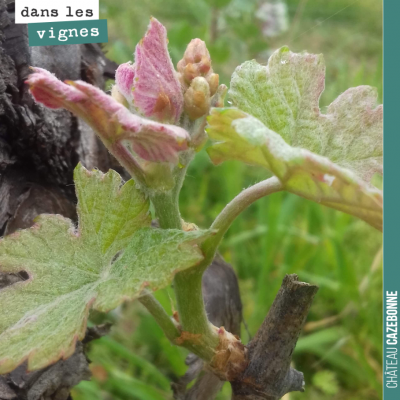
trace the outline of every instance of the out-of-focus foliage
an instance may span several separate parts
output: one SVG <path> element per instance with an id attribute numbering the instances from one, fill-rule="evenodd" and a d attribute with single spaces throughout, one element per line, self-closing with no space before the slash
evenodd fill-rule
<path id="1" fill-rule="evenodd" d="M 110 57 L 121 63 L 130 60 L 136 44 L 140 39 L 145 31 L 148 24 L 148 16 L 153 15 L 166 26 L 168 33 L 170 54 L 175 64 L 180 60 L 185 49 L 190 40 L 197 37 L 206 41 L 213 61 L 214 70 L 218 71 L 222 79 L 222 83 L 229 83 L 230 77 L 235 67 L 245 60 L 254 58 L 266 51 L 269 47 L 268 41 L 271 35 L 275 36 L 287 29 L 287 19 L 286 4 L 281 1 L 233 0 L 171 0 L 167 2 L 160 0 L 147 0 L 139 1 L 123 0 L 116 2 L 108 0 L 103 0 L 101 4 L 104 17 L 108 18 L 109 29 Z M 266 8 L 274 13 L 272 17 L 268 18 L 265 12 Z M 266 62 L 269 53 L 261 55 Z"/>
<path id="2" fill-rule="evenodd" d="M 302 280 L 318 284 L 320 288 L 294 355 L 294 366 L 305 373 L 307 393 L 290 393 L 290 400 L 377 400 L 381 398 L 382 287 L 381 234 L 360 220 L 289 194 L 277 193 L 254 204 L 233 224 L 221 246 L 221 254 L 233 264 L 239 277 L 245 317 L 251 336 L 255 333 L 269 309 L 285 273 L 297 273 Z M 364 84 L 377 87 L 380 103 L 382 98 L 382 2 L 378 0 L 286 0 L 288 15 L 288 30 L 272 37 L 262 36 L 263 21 L 255 16 L 263 1 L 243 0 L 171 0 L 167 2 L 159 0 L 101 0 L 102 18 L 108 18 L 110 34 L 108 48 L 110 57 L 120 63 L 130 60 L 136 44 L 146 29 L 151 14 L 167 26 L 171 56 L 175 64 L 181 57 L 188 42 L 196 36 L 206 41 L 213 59 L 213 68 L 227 84 L 236 66 L 254 57 L 264 65 L 273 50 L 287 44 L 295 52 L 323 53 L 327 67 L 326 78 L 327 86 L 321 99 L 321 105 L 326 106 L 348 88 Z M 183 374 L 186 368 L 184 362 L 185 350 L 171 346 L 152 318 L 138 303 L 134 302 L 106 317 L 116 322 L 112 336 L 93 343 L 90 354 L 94 379 L 90 382 L 83 382 L 75 390 L 74 400 L 100 399 L 143 400 L 171 397 L 167 382 Z M 181 208 L 184 219 L 206 228 L 228 202 L 244 188 L 267 177 L 269 173 L 231 161 L 214 168 L 203 150 L 190 167 L 181 196 Z M 174 293 L 169 289 L 155 293 L 163 305 L 170 311 Z M 230 400 L 228 384 L 217 399 Z M 249 336 L 243 326 L 242 337 L 245 343 Z M 105 316 L 93 316 L 93 321 L 101 321 Z"/>

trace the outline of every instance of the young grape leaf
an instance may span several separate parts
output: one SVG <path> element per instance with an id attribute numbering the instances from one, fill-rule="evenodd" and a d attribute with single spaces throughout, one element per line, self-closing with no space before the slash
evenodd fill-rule
<path id="1" fill-rule="evenodd" d="M 79 226 L 75 227 L 72 221 L 57 215 L 42 215 L 32 228 L 17 232 L 0 240 L 0 271 L 14 273 L 24 270 L 28 273 L 29 279 L 9 286 L 0 291 L 0 307 L 2 314 L 0 321 L 0 374 L 8 373 L 26 359 L 30 370 L 42 368 L 61 358 L 66 358 L 73 353 L 76 341 L 84 337 L 89 308 L 107 312 L 125 300 L 137 298 L 145 287 L 155 290 L 169 284 L 176 272 L 192 266 L 201 261 L 203 257 L 196 244 L 210 235 L 208 231 L 185 232 L 176 230 L 161 230 L 150 227 L 149 202 L 135 186 L 134 181 L 130 180 L 121 187 L 121 177 L 113 170 L 104 175 L 98 171 L 89 172 L 79 164 L 74 174 L 78 204 Z"/>
<path id="2" fill-rule="evenodd" d="M 135 51 L 135 64 L 126 63 L 119 66 L 116 73 L 116 84 L 119 90 L 141 115 L 163 122 L 177 124 L 183 109 L 183 96 L 181 87 L 175 70 L 168 51 L 168 41 L 166 28 L 156 19 L 152 17 L 147 31 L 145 35 L 137 45 Z"/>
<path id="3" fill-rule="evenodd" d="M 306 198 L 359 217 L 378 229 L 382 230 L 382 195 L 379 190 L 372 188 L 350 171 L 337 165 L 326 158 L 304 149 L 293 147 L 286 143 L 280 135 L 266 127 L 262 122 L 242 111 L 234 108 L 213 109 L 208 120 L 209 124 L 207 131 L 211 139 L 219 142 L 208 148 L 209 154 L 214 163 L 218 164 L 229 159 L 236 159 L 250 164 L 263 166 L 277 176 L 286 190 Z"/>
<path id="4" fill-rule="evenodd" d="M 40 68 L 33 68 L 34 73 L 29 76 L 26 82 L 30 85 L 30 90 L 35 100 L 52 109 L 65 108 L 86 121 L 96 132 L 107 147 L 117 141 L 127 141 L 131 142 L 133 150 L 142 158 L 148 161 L 177 163 L 179 159 L 179 152 L 187 149 L 190 136 L 184 129 L 173 125 L 162 124 L 139 116 L 132 113 L 116 100 L 99 89 L 83 81 L 69 81 L 65 83 L 59 80 L 50 72 Z"/>
<path id="5" fill-rule="evenodd" d="M 377 97 L 376 89 L 366 86 L 361 86 L 349 89 L 339 96 L 327 109 L 326 114 L 321 113 L 319 107 L 319 99 L 324 89 L 325 67 L 323 56 L 304 53 L 299 54 L 293 53 L 286 47 L 282 47 L 271 55 L 267 66 L 263 66 L 254 61 L 248 61 L 237 68 L 232 77 L 229 94 L 233 105 L 259 119 L 267 127 L 280 135 L 290 145 L 307 149 L 313 152 L 327 157 L 332 161 L 344 167 L 351 169 L 368 183 L 375 172 L 382 172 L 383 138 L 383 110 L 382 105 L 376 107 Z"/>

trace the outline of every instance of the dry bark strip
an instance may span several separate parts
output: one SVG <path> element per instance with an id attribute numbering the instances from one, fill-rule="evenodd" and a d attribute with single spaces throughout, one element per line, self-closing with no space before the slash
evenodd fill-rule
<path id="1" fill-rule="evenodd" d="M 246 347 L 248 362 L 244 370 L 230 382 L 233 390 L 233 400 L 277 400 L 281 398 L 287 393 L 294 391 L 304 391 L 304 377 L 302 373 L 290 367 L 293 352 L 306 319 L 314 297 L 318 290 L 317 286 L 298 281 L 298 275 L 285 275 L 280 289 L 263 323 L 255 336 Z M 175 389 L 175 400 L 213 400 L 223 384 L 209 372 L 203 373 L 193 387 L 187 391 Z M 202 362 L 192 355 L 189 359 L 189 370 L 180 381 L 181 385 L 186 385 L 195 378 L 203 366 Z M 218 287 L 213 287 L 216 292 Z M 222 284 L 219 289 L 223 288 Z"/>
<path id="2" fill-rule="evenodd" d="M 287 393 L 293 391 L 304 391 L 304 378 L 302 373 L 290 367 L 292 355 L 307 316 L 315 294 L 318 290 L 317 286 L 298 281 L 297 274 L 286 275 L 268 314 L 253 340 L 247 345 L 249 363 L 242 375 L 231 383 L 234 395 L 233 400 L 277 400 Z"/>

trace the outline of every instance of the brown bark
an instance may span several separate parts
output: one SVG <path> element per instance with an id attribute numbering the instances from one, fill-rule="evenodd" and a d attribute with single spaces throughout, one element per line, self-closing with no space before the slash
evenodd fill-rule
<path id="1" fill-rule="evenodd" d="M 102 170 L 108 170 L 113 163 L 111 158 L 92 130 L 84 123 L 65 110 L 50 110 L 34 102 L 24 82 L 30 72 L 30 65 L 48 69 L 61 79 L 82 79 L 102 88 L 106 79 L 113 76 L 117 66 L 106 59 L 100 45 L 73 45 L 28 47 L 27 25 L 13 23 L 14 9 L 14 2 L 0 0 L 0 199 L 0 234 L 9 234 L 19 228 L 24 228 L 31 225 L 33 217 L 44 212 L 59 213 L 71 218 L 75 218 L 75 196 L 72 178 L 74 166 L 80 161 L 88 168 L 96 167 Z"/>
<path id="2" fill-rule="evenodd" d="M 80 161 L 88 168 L 96 167 L 106 171 L 113 165 L 113 160 L 90 128 L 65 110 L 50 110 L 34 102 L 24 82 L 30 71 L 29 66 L 35 66 L 48 69 L 61 79 L 81 79 L 103 88 L 106 78 L 113 77 L 117 66 L 106 59 L 99 44 L 39 47 L 28 47 L 27 26 L 13 24 L 14 2 L 0 0 L 0 236 L 32 226 L 34 218 L 43 213 L 57 213 L 69 218 L 76 219 L 75 205 L 76 201 L 72 177 L 75 166 Z M 0 377 L 0 400 L 10 399 L 33 400 L 68 399 L 70 389 L 81 381 L 90 377 L 89 364 L 84 352 L 84 344 L 78 343 L 74 355 L 42 370 L 27 373 L 25 364 L 8 374 Z M 21 280 L 27 279 L 26 273 L 16 274 L 0 274 L 0 289 Z M 95 338 L 99 331 L 89 330 L 87 338 Z"/>
<path id="3" fill-rule="evenodd" d="M 231 380 L 234 400 L 278 400 L 287 393 L 293 391 L 304 391 L 304 377 L 302 373 L 290 367 L 293 352 L 307 316 L 315 294 L 318 290 L 317 286 L 298 281 L 297 275 L 285 275 L 280 289 L 270 309 L 268 314 L 256 335 L 244 349 L 248 361 L 241 373 Z M 203 363 L 192 355 L 188 358 L 189 370 L 174 387 L 176 400 L 212 400 L 217 394 L 223 383 L 214 375 L 210 372 L 202 371 Z M 210 301 L 216 300 L 215 305 L 208 304 L 209 307 L 219 307 L 226 308 L 226 302 L 217 300 L 215 292 L 222 292 L 226 289 L 223 282 L 210 274 L 209 278 L 214 281 Z M 187 391 L 183 389 L 200 374 L 200 376 L 192 388 Z M 228 284 L 226 296 L 233 296 L 233 288 Z M 209 294 L 205 289 L 204 294 L 205 300 Z M 234 312 L 228 310 L 227 314 Z M 229 328 L 229 324 L 224 326 Z"/>
<path id="4" fill-rule="evenodd" d="M 277 400 L 287 393 L 293 391 L 304 391 L 304 378 L 302 373 L 290 367 L 292 354 L 304 324 L 314 297 L 319 287 L 298 281 L 297 275 L 285 275 L 282 285 L 266 318 L 255 336 L 247 346 L 249 363 L 242 375 L 233 382 L 232 386 L 235 400 Z"/>

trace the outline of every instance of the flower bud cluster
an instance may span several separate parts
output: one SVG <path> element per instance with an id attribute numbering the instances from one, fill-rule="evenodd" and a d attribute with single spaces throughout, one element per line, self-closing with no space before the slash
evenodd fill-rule
<path id="1" fill-rule="evenodd" d="M 179 78 L 184 94 L 184 112 L 193 120 L 197 119 L 208 114 L 211 104 L 211 99 L 217 91 L 219 84 L 219 75 L 214 73 L 211 64 L 211 60 L 209 52 L 204 42 L 199 39 L 193 39 L 188 45 L 183 57 L 178 63 L 177 67 Z"/>

